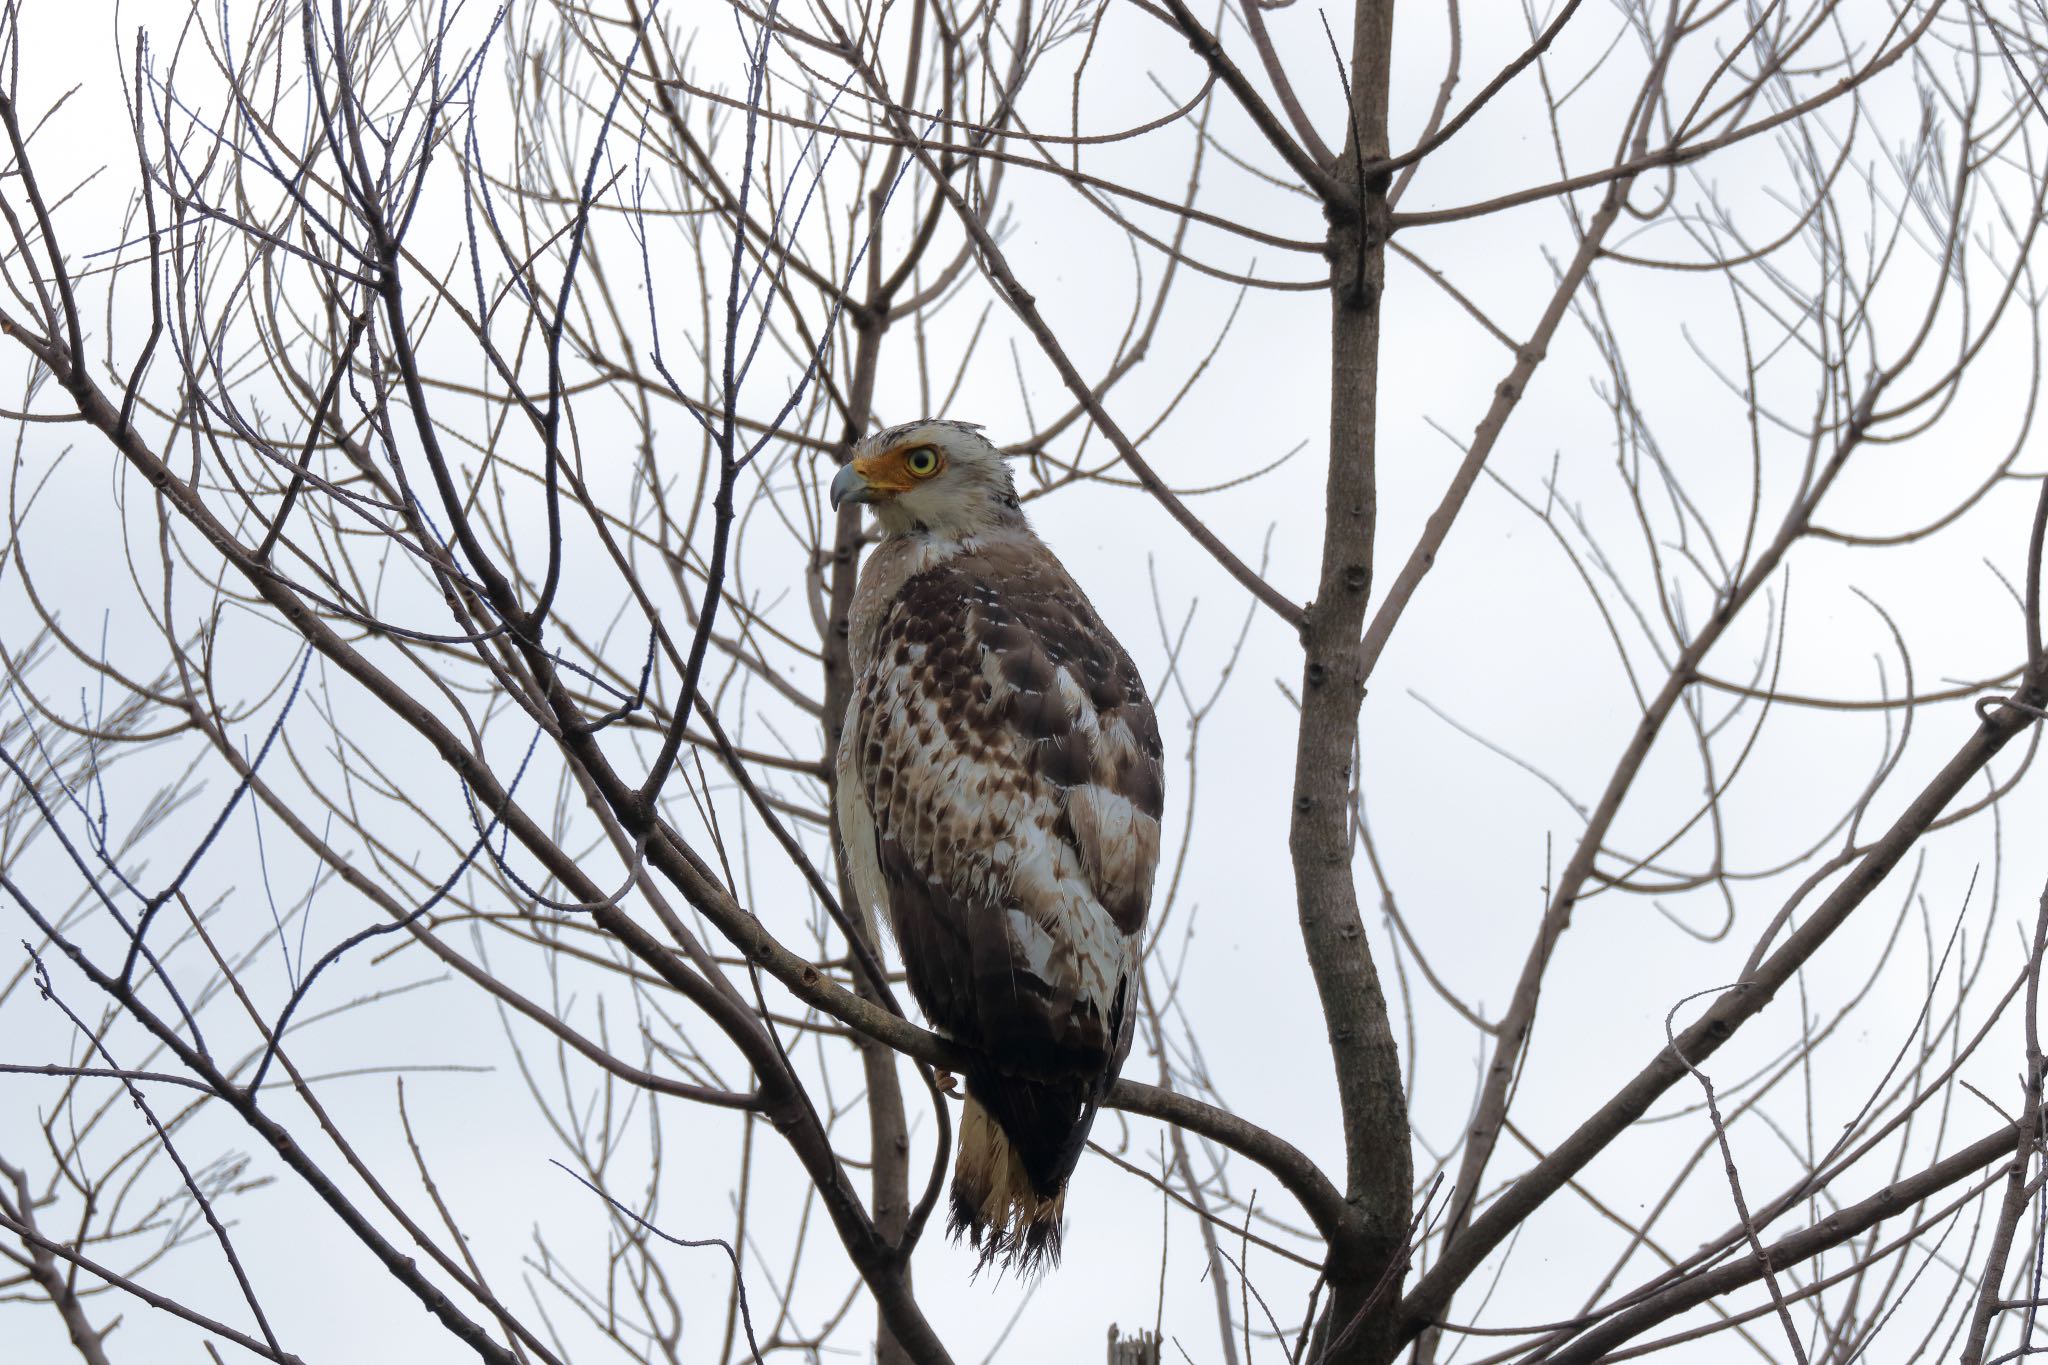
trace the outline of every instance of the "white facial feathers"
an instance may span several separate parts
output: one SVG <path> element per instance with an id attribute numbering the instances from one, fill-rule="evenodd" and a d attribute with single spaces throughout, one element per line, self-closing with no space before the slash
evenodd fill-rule
<path id="1" fill-rule="evenodd" d="M 971 424 L 942 420 L 927 420 L 877 431 L 862 442 L 853 455 L 856 467 L 883 466 L 871 504 L 885 536 L 925 535 L 951 541 L 1025 525 L 1005 456 Z M 917 476 L 924 448 L 936 456 L 937 470 L 927 476 Z"/>

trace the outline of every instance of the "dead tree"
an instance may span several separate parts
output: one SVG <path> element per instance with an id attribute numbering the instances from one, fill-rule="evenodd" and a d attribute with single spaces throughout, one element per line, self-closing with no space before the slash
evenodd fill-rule
<path id="1" fill-rule="evenodd" d="M 318 1358 L 318 1310 L 280 1288 L 282 1248 L 338 1242 L 356 1276 L 486 1361 L 755 1360 L 868 1347 L 885 1363 L 1093 1353 L 1114 1314 L 1157 1303 L 1138 1339 L 1239 1362 L 1582 1361 L 1733 1334 L 1770 1359 L 2013 1358 L 2032 1349 L 2042 1255 L 2039 857 L 2003 832 L 2039 814 L 2028 775 L 2048 697 L 2039 595 L 2048 485 L 2029 461 L 2042 307 L 2031 258 L 2046 196 L 2043 13 L 1976 3 L 1562 3 L 1516 16 L 1364 0 L 1328 19 L 1262 1 L 680 5 L 174 4 L 84 71 L 52 11 L 9 5 L 0 34 L 0 333 L 21 374 L 0 575 L 0 889 L 23 946 L 0 978 L 1 1087 L 1 1244 L 10 1302 L 95 1362 L 156 1331 L 279 1360 Z M 1180 734 L 1172 853 L 1155 897 L 1140 1044 L 1098 1136 L 1119 1213 L 1084 1230 L 1100 1259 L 961 1310 L 961 1267 L 926 1230 L 952 1148 L 943 1073 L 963 1056 L 908 1010 L 886 938 L 854 910 L 828 817 L 863 524 L 821 492 L 867 429 L 929 412 L 989 422 L 1046 523 L 1106 536 L 1158 628 L 1142 665 Z M 482 1131 L 530 1136 L 555 1158 L 506 1201 L 476 1183 Z"/>

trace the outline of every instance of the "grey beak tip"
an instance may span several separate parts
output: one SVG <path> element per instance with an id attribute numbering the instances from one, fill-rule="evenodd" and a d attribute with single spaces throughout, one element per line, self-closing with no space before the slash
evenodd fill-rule
<path id="1" fill-rule="evenodd" d="M 830 485 L 829 494 L 831 505 L 836 510 L 847 500 L 862 502 L 868 500 L 863 496 L 866 490 L 865 482 L 850 463 L 841 467 Z"/>

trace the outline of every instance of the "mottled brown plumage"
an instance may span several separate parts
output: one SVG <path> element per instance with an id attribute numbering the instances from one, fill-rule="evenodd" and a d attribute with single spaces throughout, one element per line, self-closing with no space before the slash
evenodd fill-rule
<path id="1" fill-rule="evenodd" d="M 1131 1045 L 1139 943 L 1158 855 L 1164 767 L 1156 724 L 1138 672 L 1072 579 L 1025 522 L 999 454 L 970 427 L 930 421 L 873 436 L 835 483 L 834 494 L 873 503 L 886 536 L 865 567 L 849 624 L 855 684 L 838 755 L 838 822 L 857 890 L 892 925 L 913 995 L 934 1027 L 973 1050 L 952 1199 L 952 1226 L 991 1259 L 1027 1268 L 1058 1253 L 1063 1192 L 1099 1105 Z"/>

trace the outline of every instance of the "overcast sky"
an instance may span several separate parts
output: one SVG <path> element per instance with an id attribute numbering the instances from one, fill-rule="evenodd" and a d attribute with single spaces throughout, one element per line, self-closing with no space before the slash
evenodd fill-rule
<path id="1" fill-rule="evenodd" d="M 1587 328 L 1569 318 L 1382 663 L 1361 725 L 1365 801 L 1379 852 L 1418 944 L 1441 975 L 1489 1018 L 1511 992 L 1552 873 L 1582 827 L 1638 717 L 1627 675 L 1600 609 L 1562 544 L 1590 562 L 1629 661 L 1656 685 L 1658 621 L 1652 576 L 1662 570 L 1690 613 L 1712 602 L 1679 561 L 1680 520 L 1668 502 L 1647 544 L 1618 471 L 1613 381 Z M 1170 757 L 1168 861 L 1187 847 L 1157 983 L 1179 971 L 1174 1030 L 1195 1039 L 1230 1107 L 1342 1171 L 1341 1137 L 1321 1017 L 1293 915 L 1286 847 L 1299 655 L 1284 624 L 1259 611 L 1189 770 L 1189 712 L 1167 660 L 1192 612 L 1177 676 L 1197 700 L 1232 656 L 1247 598 L 1143 491 L 1085 484 L 1033 503 L 1034 517 L 1157 691 Z M 1873 774 L 1903 721 L 1783 706 L 1766 716 L 1716 823 L 1700 822 L 1662 860 L 1698 867 L 1724 838 L 1729 866 L 1746 874 L 1720 889 L 1587 899 L 1560 951 L 1518 1094 L 1516 1122 L 1539 1145 L 1565 1135 L 1662 1045 L 1667 1015 L 1686 997 L 1733 981 L 1756 936 L 1812 865 L 1778 867 L 1823 837 Z M 350 1140 L 416 1214 L 431 1218 L 401 1130 L 390 1069 L 462 1067 L 408 1075 L 407 1108 L 435 1180 L 499 1291 L 575 1337 L 574 1313 L 524 1265 L 536 1236 L 588 1284 L 601 1280 L 608 1227 L 601 1205 L 551 1164 L 561 1139 L 540 1116 L 486 996 L 452 979 L 307 1029 L 294 1055 L 306 1072 L 375 1068 L 319 1087 Z M 1943 989 L 1989 951 L 1971 1028 L 2019 965 L 2043 872 L 2038 783 L 1987 817 L 1940 835 L 1711 1070 L 1729 1086 L 1795 1044 L 1865 988 L 1885 945 L 1905 925 L 1888 965 L 1809 1086 L 1734 1140 L 1752 1189 L 1777 1189 L 1807 1140 L 1840 1129 L 1892 1065 L 1959 915 L 1967 945 Z M 1110 409 L 1128 429 L 1144 429 L 1229 327 L 1203 374 L 1146 447 L 1179 487 L 1223 485 L 1287 454 L 1276 470 L 1190 504 L 1293 600 L 1312 594 L 1327 446 L 1327 299 L 1187 275 L 1177 285 L 1156 348 Z M 1923 691 L 2008 669 L 2021 655 L 2018 582 L 2035 483 L 2011 480 L 1939 533 L 1907 548 L 1806 542 L 1706 670 L 1748 679 L 1761 656 L 1787 693 L 1854 699 Z M 1067 1200 L 1066 1261 L 1042 1280 L 970 1279 L 971 1258 L 930 1235 L 916 1261 L 920 1301 L 960 1361 L 981 1360 L 1018 1313 L 1003 1359 L 1090 1360 L 1111 1323 L 1150 1326 L 1154 1317 L 1202 1365 L 1222 1359 L 1194 1221 L 1099 1156 L 1084 1159 Z M 1806 454 L 1800 436 L 1765 424 L 1753 445 L 1738 367 L 1745 339 L 1725 280 L 1603 262 L 1587 296 L 1620 338 L 1653 449 L 1732 555 L 1754 489 L 1772 528 Z M 247 1131 L 203 1114 L 179 1135 L 193 1164 L 251 1153 L 247 1176 L 271 1182 L 232 1200 L 233 1234 L 285 1344 L 309 1361 L 457 1359 L 462 1353 Z M 1389 268 L 1379 465 L 1378 582 L 1402 563 L 1512 359 L 1453 299 L 1403 262 Z M 21 104 L 32 116 L 77 86 L 35 144 L 46 174 L 67 186 L 104 167 L 63 207 L 58 230 L 74 263 L 116 245 L 135 175 L 120 77 L 138 24 L 161 54 L 183 6 L 29 4 L 21 22 Z M 8 476 L 16 499 L 47 476 L 21 554 L 52 608 L 150 675 L 153 641 L 126 555 L 155 555 L 152 508 L 82 428 L 28 424 Z M 2023 429 L 2035 367 L 2031 316 L 2015 306 L 1942 421 L 1852 467 L 1822 518 L 1838 531 L 1882 537 L 1932 520 L 1987 478 Z M 1137 289 L 1161 267 L 1063 185 L 1011 172 L 1006 250 L 1087 373 L 1109 359 Z M 1512 334 L 1527 335 L 1574 243 L 1556 203 L 1412 234 L 1405 244 Z M 1551 1320 L 1572 1313 L 1625 1237 L 1582 1201 L 1560 1194 L 1477 1280 L 1490 1324 Z M 1456 1141 L 1484 1064 L 1476 1032 L 1423 985 L 1368 913 L 1405 1060 L 1414 1057 L 1418 1167 Z M 784 1148 L 758 1134 L 749 1285 L 758 1315 L 810 1223 L 793 1331 L 826 1318 L 854 1282 Z M 1526 76 L 1409 185 L 1404 211 L 1456 206 L 1555 177 L 1551 131 Z M 1110 6 L 1088 79 L 1083 130 L 1132 127 L 1192 95 L 1201 81 L 1188 45 L 1133 6 Z M 193 887 L 229 942 L 252 947 L 317 870 L 274 826 L 258 831 L 245 806 Z M 661 1227 L 680 1238 L 729 1235 L 740 1126 L 730 1115 L 663 1101 Z M 1066 406 L 1056 376 L 1000 304 L 946 415 L 985 423 L 999 443 Z M 1853 252 L 1880 243 L 1917 125 L 1913 72 L 1903 66 L 1871 90 L 1838 226 Z M 423 750 L 316 665 L 295 724 L 309 764 L 329 763 L 313 708 L 332 704 L 388 775 L 464 838 L 460 792 Z M 1659 1194 L 1711 1129 L 1684 1089 L 1590 1169 L 1587 1184 L 1625 1214 Z M 1781 149 L 1767 138 L 1672 177 L 1668 191 L 1686 214 L 1718 196 L 1754 240 L 1791 228 Z M 215 668 L 227 694 L 264 704 L 240 723 L 253 748 L 275 716 L 294 650 L 273 625 L 230 613 Z M 1661 744 L 1612 841 L 1647 852 L 1688 819 L 1703 777 L 1682 729 Z M 811 639 L 801 546 L 763 511 L 737 566 L 768 618 Z M 1202 203 L 1278 234 L 1313 240 L 1323 229 L 1311 201 L 1211 155 Z M 1608 156 L 1641 64 L 1628 39 L 1561 125 L 1575 171 Z M 448 932 L 594 1030 L 596 999 L 631 1017 L 617 982 Z M 1400 23 L 1392 144 L 1412 141 L 1442 80 L 1445 34 L 1419 10 Z M 1974 724 L 1966 703 L 1926 709 L 1867 817 L 1882 827 Z M 687 1309 L 683 1359 L 713 1359 L 725 1295 L 722 1252 L 659 1253 Z M 1296 6 L 1271 18 L 1326 136 L 1338 139 L 1336 75 L 1314 15 Z M 756 827 L 740 894 L 793 947 L 816 915 Z M 1090 152 L 1090 169 L 1180 194 L 1193 137 L 1185 128 Z M 147 1281 L 246 1326 L 232 1280 L 204 1238 L 151 1268 Z M 32 991 L 0 1005 L 0 1062 L 73 1056 L 70 1026 Z M 815 726 L 759 687 L 722 693 L 742 742 L 815 754 Z M 420 952 L 365 953 L 326 978 L 317 1006 L 443 976 Z M 1512 6 L 1467 7 L 1462 99 L 1526 41 Z M 134 1302 L 109 1347 L 117 1360 L 200 1360 L 197 1333 Z M 1732 1218 L 1716 1161 L 1686 1187 L 1659 1232 L 1682 1255 Z M 1306 281 L 1321 260 L 1197 229 L 1189 249 L 1220 269 Z M 1907 240 L 1872 352 L 1898 353 L 1939 271 Z M 1752 308 L 1759 352 L 1783 345 L 1761 396 L 1808 420 L 1816 367 Z M 45 1156 L 36 1133 L 53 1081 L 0 1086 L 0 1155 Z M 372 921 L 372 907 L 336 885 L 318 892 L 304 933 L 309 957 Z M 61 1324 L 46 1308 L 0 1307 L 0 1333 L 34 1362 L 67 1359 Z M 1023 114 L 1034 127 L 1064 129 L 1078 42 L 1034 76 Z M 1552 54 L 1551 80 L 1567 86 L 1615 38 L 1607 5 L 1575 24 Z M 1310 1276 L 1255 1247 L 1250 1275 L 1283 1327 L 1299 1319 Z M 157 839 L 147 873 L 163 877 L 227 795 L 217 762 L 203 796 Z M 991 297 L 978 283 L 936 319 L 927 343 L 944 375 Z M 94 316 L 90 349 L 133 358 L 147 330 L 132 292 Z M 698 35 L 699 78 L 736 90 L 744 54 L 722 13 Z M 139 762 L 106 798 L 118 827 L 183 760 Z M 570 574 L 573 611 L 608 620 L 619 594 L 594 555 Z M 1161 1129 L 1106 1114 L 1097 1139 L 1157 1167 Z M 634 439 L 622 403 L 577 408 L 584 450 Z M 1277 1181 L 1231 1162 L 1231 1190 L 1286 1222 L 1300 1221 Z M 0 569 L 0 635 L 13 647 L 33 628 L 19 569 Z M 396 855 L 444 875 L 452 857 L 417 825 L 393 818 Z M 65 865 L 47 838 L 23 861 L 28 885 L 67 904 Z M 2020 1058 L 1996 1045 L 1967 1074 L 2003 1104 Z M 618 1156 L 615 1179 L 638 1197 L 654 1132 L 644 1121 Z M 62 662 L 36 678 L 38 694 L 76 712 L 85 672 Z M 1666 222 L 1616 239 L 1635 254 L 1697 254 Z M 264 952 L 248 968 L 252 994 L 279 1003 L 290 953 Z M 878 415 L 920 415 L 908 365 L 886 373 Z M 178 611 L 206 613 L 216 564 L 181 570 Z M 1921 1155 L 1968 1140 L 1994 1121 L 1976 1100 Z M 1220 110 L 1220 143 L 1270 169 L 1242 118 Z M 686 278 L 681 237 L 652 233 L 657 279 Z M 108 1152 L 146 1138 L 138 1115 L 108 1112 Z M 592 248 L 616 252 L 622 279 L 639 269 L 618 218 Z M 788 368 L 764 364 L 749 408 L 770 413 Z M 558 1102 L 563 1082 L 537 1035 L 533 1083 Z M 931 1120 L 912 1096 L 917 1183 L 930 1156 Z M 695 461 L 687 419 L 668 407 L 657 430 Z M 90 986 L 54 963 L 60 994 L 94 1016 Z M 491 752 L 509 771 L 531 732 L 495 731 Z M 1782 256 L 1795 280 L 1817 268 L 1799 239 Z M 834 1102 L 857 1090 L 858 1070 L 836 1057 Z M 1600 559 L 1637 596 L 1640 618 L 1601 576 Z M 1699 692 L 1707 725 L 1727 714 L 1730 696 Z M 446 247 L 461 239 L 448 214 L 422 226 Z M 1873 1191 L 1883 1171 L 1850 1178 L 1845 1200 Z M 611 646 L 637 659 L 645 638 L 629 628 Z M 1361 857 L 1355 868 L 1369 910 L 1380 896 Z M 1495 1181 L 1527 1163 L 1505 1142 Z M 834 1341 L 863 1359 L 866 1326 Z M 617 863 L 599 854 L 592 875 L 614 884 Z"/>

